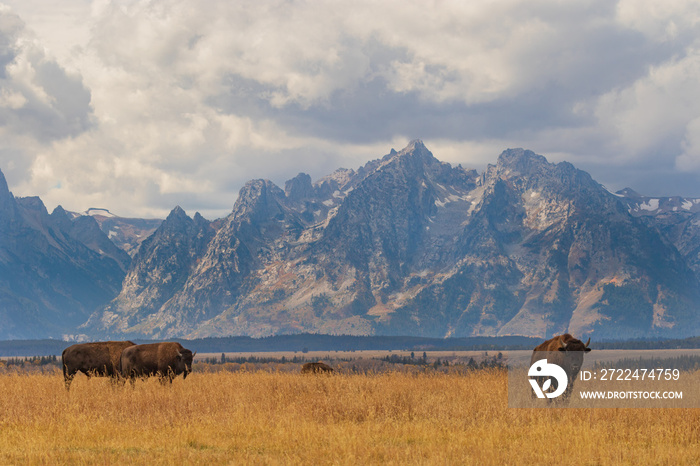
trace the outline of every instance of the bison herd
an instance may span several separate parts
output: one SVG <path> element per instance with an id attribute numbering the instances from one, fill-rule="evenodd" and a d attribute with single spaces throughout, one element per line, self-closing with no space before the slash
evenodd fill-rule
<path id="1" fill-rule="evenodd" d="M 129 379 L 133 385 L 136 377 L 158 376 L 163 384 L 167 381 L 172 383 L 173 379 L 181 373 L 185 379 L 192 370 L 192 363 L 195 353 L 176 342 L 168 342 L 137 345 L 130 341 L 109 341 L 78 344 L 73 345 L 65 349 L 62 354 L 63 373 L 66 389 L 69 389 L 74 376 L 79 372 L 83 372 L 86 376 L 103 376 L 110 377 L 114 383 L 121 379 Z"/>
<path id="2" fill-rule="evenodd" d="M 192 370 L 192 364 L 195 353 L 176 342 L 165 342 L 138 345 L 130 341 L 110 341 L 76 344 L 65 349 L 62 354 L 62 362 L 65 385 L 68 390 L 74 377 L 79 371 L 88 376 L 103 376 L 110 377 L 114 383 L 119 380 L 129 379 L 133 386 L 136 377 L 158 376 L 162 383 L 172 382 L 179 374 L 183 374 L 183 380 Z M 568 334 L 564 334 L 553 338 L 539 345 L 533 350 L 531 364 L 544 358 L 547 352 L 555 355 L 550 362 L 558 365 L 565 370 L 568 380 L 567 388 L 564 398 L 568 398 L 583 361 L 583 355 L 589 351 L 590 338 L 584 343 Z M 311 362 L 303 365 L 301 372 L 314 374 L 334 372 L 333 368 L 322 362 Z"/>
<path id="3" fill-rule="evenodd" d="M 143 344 L 138 345 L 130 341 L 109 341 L 75 344 L 65 349 L 62 354 L 62 363 L 65 386 L 69 391 L 72 380 L 79 371 L 89 377 L 94 376 L 110 377 L 113 383 L 123 380 L 129 379 L 133 386 L 137 377 L 157 376 L 162 383 L 171 382 L 176 377 L 182 373 L 184 379 L 192 370 L 192 364 L 195 353 L 176 342 L 170 342 Z M 333 368 L 321 362 L 304 363 L 301 373 L 333 373 Z"/>

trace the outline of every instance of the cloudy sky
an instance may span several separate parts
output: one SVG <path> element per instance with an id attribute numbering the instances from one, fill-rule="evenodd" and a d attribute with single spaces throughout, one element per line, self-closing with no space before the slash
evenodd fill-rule
<path id="1" fill-rule="evenodd" d="M 176 204 L 211 219 L 228 214 L 243 183 L 252 178 L 268 178 L 281 185 L 302 170 L 316 179 L 340 167 L 355 168 L 419 137 L 438 159 L 482 170 L 506 148 L 527 147 L 553 161 L 568 160 L 614 191 L 629 186 L 644 194 L 700 196 L 700 3 L 695 0 L 595 0 L 393 1 L 67 0 L 0 0 L 0 166 L 15 196 L 39 195 L 51 211 L 57 204 L 75 212 L 102 206 L 121 216 L 164 217 Z"/>

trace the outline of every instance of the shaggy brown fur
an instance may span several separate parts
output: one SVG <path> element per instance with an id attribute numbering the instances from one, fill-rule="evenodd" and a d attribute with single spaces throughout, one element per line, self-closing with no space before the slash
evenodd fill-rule
<path id="1" fill-rule="evenodd" d="M 120 374 L 120 360 L 123 349 L 136 345 L 130 341 L 108 341 L 106 342 L 98 342 L 78 344 L 73 345 L 65 349 L 62 354 L 62 363 L 65 386 L 68 390 L 74 377 L 78 372 L 82 372 L 88 376 L 105 376 L 112 377 L 113 381 L 116 381 Z"/>
<path id="2" fill-rule="evenodd" d="M 548 363 L 560 365 L 567 375 L 568 381 L 566 390 L 563 395 L 563 399 L 568 399 L 573 389 L 574 383 L 583 363 L 584 354 L 592 350 L 588 347 L 590 339 L 585 344 L 580 340 L 567 333 L 562 335 L 556 336 L 544 342 L 536 347 L 533 351 L 531 359 L 531 365 L 537 361 L 546 358 Z M 556 380 L 555 382 L 553 388 L 556 388 Z M 540 385 L 544 382 L 540 380 Z"/>
<path id="3" fill-rule="evenodd" d="M 121 354 L 121 367 L 123 376 L 130 379 L 133 385 L 136 377 L 158 376 L 162 382 L 173 380 L 177 375 L 182 374 L 184 379 L 192 370 L 192 363 L 194 356 L 191 350 L 184 348 L 179 342 L 165 342 L 139 345 L 129 348 Z"/>

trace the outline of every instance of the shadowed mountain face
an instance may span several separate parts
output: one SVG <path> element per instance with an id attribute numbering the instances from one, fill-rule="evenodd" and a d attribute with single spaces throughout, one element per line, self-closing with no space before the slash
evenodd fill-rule
<path id="1" fill-rule="evenodd" d="M 650 227 L 658 230 L 666 240 L 673 244 L 682 256 L 687 265 L 692 269 L 696 276 L 700 281 L 700 199 L 693 198 L 671 197 L 654 198 L 642 196 L 631 189 L 627 188 L 616 193 L 616 194 L 629 210 L 630 214 L 637 217 Z"/>
<path id="2" fill-rule="evenodd" d="M 268 180 L 252 180 L 242 189 L 230 216 L 214 224 L 176 208 L 134 256 L 118 297 L 93 314 L 80 332 L 112 337 L 141 336 L 156 338 L 240 335 L 260 336 L 301 332 L 443 336 L 499 335 L 516 334 L 543 336 L 566 332 L 597 337 L 684 336 L 698 332 L 698 279 L 679 247 L 647 220 L 632 213 L 623 196 L 609 193 L 588 175 L 567 163 L 551 164 L 543 157 L 521 149 L 507 150 L 482 174 L 438 161 L 420 141 L 413 141 L 400 152 L 393 151 L 355 171 L 342 169 L 313 183 L 308 175 L 301 174 L 286 183 L 284 191 Z"/>
<path id="3" fill-rule="evenodd" d="M 97 223 L 99 227 L 118 248 L 126 252 L 129 256 L 133 257 L 136 253 L 142 241 L 152 234 L 162 222 L 162 219 L 149 219 L 127 218 L 120 217 L 111 213 L 107 209 L 91 208 L 83 213 L 72 213 L 70 214 L 75 220 L 87 222 L 88 217 L 94 219 Z"/>
<path id="4" fill-rule="evenodd" d="M 116 247 L 100 229 L 94 219 L 87 217 L 72 219 L 60 206 L 50 215 L 38 197 L 16 198 L 9 192 L 4 176 L 0 172 L 0 339 L 7 339 L 55 337 L 72 332 L 97 308 L 105 305 L 118 294 L 130 260 L 128 254 Z"/>

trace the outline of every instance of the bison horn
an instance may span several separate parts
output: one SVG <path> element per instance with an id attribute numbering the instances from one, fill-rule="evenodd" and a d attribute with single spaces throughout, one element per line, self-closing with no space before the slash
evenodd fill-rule
<path id="1" fill-rule="evenodd" d="M 586 344 L 585 345 L 586 348 L 588 348 L 590 343 L 590 339 L 591 341 L 590 336 Z"/>
<path id="2" fill-rule="evenodd" d="M 562 348 L 566 348 L 567 344 L 567 343 L 562 340 L 560 341 L 561 347 Z"/>
<path id="3" fill-rule="evenodd" d="M 192 356 L 194 359 L 195 354 L 196 356 L 197 351 L 195 351 Z"/>

